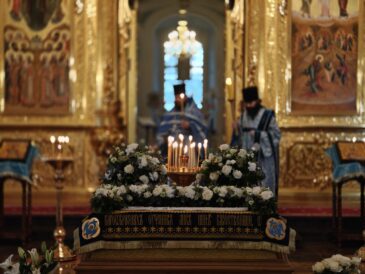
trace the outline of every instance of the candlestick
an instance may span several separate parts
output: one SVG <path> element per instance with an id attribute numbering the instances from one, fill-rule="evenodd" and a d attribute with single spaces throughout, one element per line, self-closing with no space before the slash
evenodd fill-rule
<path id="1" fill-rule="evenodd" d="M 227 100 L 230 101 L 234 100 L 234 94 L 232 84 L 232 79 L 229 77 L 227 77 L 225 81 L 226 85 L 227 96 Z"/>
<path id="2" fill-rule="evenodd" d="M 168 157 L 167 155 L 168 163 L 168 167 L 169 169 L 172 165 L 172 144 L 174 140 L 174 137 L 170 136 L 168 138 Z"/>
<path id="3" fill-rule="evenodd" d="M 202 145 L 201 143 L 198 143 L 198 166 L 199 164 L 201 151 Z"/>
<path id="4" fill-rule="evenodd" d="M 181 104 L 181 112 L 184 112 L 184 102 L 185 94 L 183 93 L 180 94 Z"/>
<path id="5" fill-rule="evenodd" d="M 204 159 L 207 159 L 207 152 L 208 140 L 206 139 L 205 138 L 203 146 L 204 148 Z"/>

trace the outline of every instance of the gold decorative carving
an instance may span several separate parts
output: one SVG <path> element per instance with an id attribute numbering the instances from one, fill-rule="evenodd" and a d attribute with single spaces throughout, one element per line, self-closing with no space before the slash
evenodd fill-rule
<path id="1" fill-rule="evenodd" d="M 311 189 L 324 189 L 331 186 L 331 180 L 332 166 L 330 158 L 325 153 L 325 149 L 338 141 L 342 141 L 365 140 L 365 133 L 360 131 L 342 130 L 336 130 L 328 131 L 311 129 L 306 131 L 284 130 L 282 133 L 282 137 L 280 151 L 280 187 L 289 188 L 295 187 Z"/>

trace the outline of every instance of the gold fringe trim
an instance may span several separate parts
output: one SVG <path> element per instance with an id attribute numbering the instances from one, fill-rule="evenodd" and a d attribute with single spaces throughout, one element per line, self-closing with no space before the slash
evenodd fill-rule
<path id="1" fill-rule="evenodd" d="M 76 251 L 80 249 L 80 245 L 79 232 L 79 228 L 76 228 L 73 233 L 74 241 L 73 250 Z"/>
<path id="2" fill-rule="evenodd" d="M 115 242 L 105 241 L 99 241 L 80 247 L 79 239 L 75 238 L 74 245 L 75 251 L 80 254 L 87 253 L 97 250 L 102 249 L 149 249 L 147 248 L 156 249 L 176 249 L 180 248 L 197 249 L 235 249 L 240 250 L 244 249 L 249 250 L 251 249 L 256 250 L 265 250 L 285 254 L 290 254 L 291 251 L 295 251 L 295 231 L 291 229 L 290 234 L 289 246 L 285 246 L 273 243 L 263 241 L 259 242 L 243 241 L 172 241 L 129 241 L 123 242 L 119 241 Z"/>

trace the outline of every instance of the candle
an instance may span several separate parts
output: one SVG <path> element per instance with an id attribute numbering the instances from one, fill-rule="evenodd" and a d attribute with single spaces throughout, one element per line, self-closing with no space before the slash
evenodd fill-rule
<path id="1" fill-rule="evenodd" d="M 55 153 L 55 147 L 56 137 L 52 135 L 50 138 L 51 146 L 51 154 L 54 155 Z"/>
<path id="2" fill-rule="evenodd" d="M 198 161 L 198 167 L 199 165 L 200 157 L 202 145 L 201 143 L 198 143 L 198 159 L 197 163 Z"/>
<path id="3" fill-rule="evenodd" d="M 172 145 L 174 141 L 174 137 L 170 136 L 168 138 L 168 156 L 167 154 L 168 162 L 168 168 L 170 169 L 172 165 Z"/>
<path id="4" fill-rule="evenodd" d="M 184 112 L 184 102 L 185 94 L 183 93 L 180 94 L 181 104 L 181 112 Z"/>
<path id="5" fill-rule="evenodd" d="M 176 167 L 177 165 L 177 155 L 178 153 L 177 152 L 178 144 L 179 143 L 175 142 L 173 144 L 173 166 Z"/>
<path id="6" fill-rule="evenodd" d="M 207 159 L 207 152 L 208 140 L 206 139 L 205 138 L 203 146 L 204 148 L 204 159 Z"/>
<path id="7" fill-rule="evenodd" d="M 225 81 L 226 87 L 227 97 L 228 101 L 234 100 L 234 96 L 232 84 L 232 79 L 229 77 L 227 77 Z"/>
<path id="8" fill-rule="evenodd" d="M 180 159 L 183 154 L 183 143 L 180 143 L 179 145 L 178 160 L 178 169 L 180 167 L 181 163 L 180 164 Z"/>
<path id="9" fill-rule="evenodd" d="M 192 148 L 192 166 L 195 167 L 196 167 L 196 155 L 195 151 L 196 143 L 194 142 L 191 144 Z"/>

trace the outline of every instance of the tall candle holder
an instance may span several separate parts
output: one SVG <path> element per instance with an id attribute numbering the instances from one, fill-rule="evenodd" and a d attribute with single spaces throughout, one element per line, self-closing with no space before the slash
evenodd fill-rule
<path id="1" fill-rule="evenodd" d="M 54 140 L 52 135 L 51 140 L 52 146 L 52 153 L 50 157 L 44 157 L 43 160 L 47 163 L 53 167 L 54 173 L 55 184 L 56 194 L 56 227 L 54 231 L 54 235 L 56 242 L 56 246 L 54 252 L 54 257 L 56 261 L 65 261 L 74 260 L 76 257 L 68 246 L 64 244 L 64 240 L 66 236 L 66 232 L 63 225 L 63 215 L 62 194 L 64 186 L 65 176 L 65 172 L 66 168 L 70 166 L 74 162 L 73 157 L 64 153 L 64 148 L 63 143 L 68 143 L 68 137 L 60 136 L 66 139 L 57 139 L 62 142 L 54 143 L 52 140 Z M 57 146 L 57 150 L 56 154 L 53 146 Z"/>
<path id="2" fill-rule="evenodd" d="M 181 133 L 176 139 L 170 135 L 168 138 L 168 148 L 167 167 L 167 171 L 168 175 L 173 181 L 182 186 L 186 186 L 192 183 L 195 179 L 195 175 L 200 169 L 199 162 L 201 154 L 204 153 L 204 160 L 207 155 L 207 147 L 208 141 L 204 139 L 204 147 L 200 142 L 197 146 L 193 140 L 193 136 L 189 136 L 186 139 Z"/>

